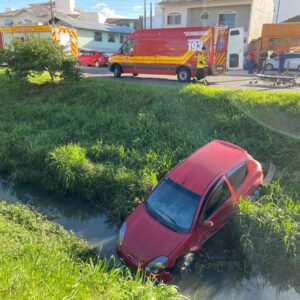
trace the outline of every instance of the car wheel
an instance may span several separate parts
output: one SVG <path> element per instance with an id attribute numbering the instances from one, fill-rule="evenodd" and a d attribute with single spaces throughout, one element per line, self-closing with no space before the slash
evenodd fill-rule
<path id="1" fill-rule="evenodd" d="M 98 68 L 100 67 L 100 62 L 98 61 L 97 60 L 94 64 L 95 67 Z"/>
<path id="2" fill-rule="evenodd" d="M 122 70 L 120 66 L 119 65 L 115 65 L 113 71 L 115 79 L 116 78 L 120 78 L 122 73 Z"/>
<path id="3" fill-rule="evenodd" d="M 177 75 L 178 81 L 183 83 L 190 82 L 191 77 L 191 73 L 189 69 L 185 67 L 182 67 L 177 71 Z"/>
<path id="4" fill-rule="evenodd" d="M 175 276 L 177 275 L 182 276 L 191 273 L 193 265 L 193 263 L 195 259 L 195 254 L 193 253 L 189 253 L 185 255 L 178 258 L 172 270 Z"/>
<path id="5" fill-rule="evenodd" d="M 136 77 L 139 75 L 137 73 L 133 73 L 133 76 Z"/>
<path id="6" fill-rule="evenodd" d="M 273 65 L 269 63 L 268 63 L 265 68 L 267 72 L 268 71 L 272 71 L 273 69 Z"/>

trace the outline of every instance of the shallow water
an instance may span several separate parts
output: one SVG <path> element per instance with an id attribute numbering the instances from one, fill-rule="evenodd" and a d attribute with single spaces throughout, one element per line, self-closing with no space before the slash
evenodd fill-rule
<path id="1" fill-rule="evenodd" d="M 109 224 L 105 215 L 101 214 L 82 204 L 68 203 L 62 201 L 58 198 L 51 197 L 49 194 L 28 185 L 22 185 L 13 188 L 3 181 L 0 181 L 0 200 L 4 200 L 11 203 L 20 203 L 32 206 L 39 211 L 51 217 L 55 217 L 53 221 L 63 226 L 67 230 L 71 230 L 84 239 L 93 247 L 99 248 L 99 253 L 101 257 L 109 257 L 116 254 L 115 249 L 115 242 L 118 228 Z M 236 278 L 228 277 L 216 272 L 205 272 L 202 276 L 198 274 L 192 274 L 188 277 L 176 283 L 180 287 L 180 292 L 191 297 L 193 299 L 196 292 L 195 299 L 234 300 L 273 300 L 277 299 L 288 300 L 299 300 L 300 296 L 293 288 L 286 292 L 278 293 L 274 287 L 265 285 L 258 279 L 245 279 L 241 278 L 238 282 Z"/>
<path id="2" fill-rule="evenodd" d="M 96 212 L 90 208 L 81 204 L 75 203 L 67 203 L 59 200 L 59 198 L 52 198 L 49 194 L 30 186 L 21 185 L 13 188 L 4 182 L 0 180 L 0 200 L 5 200 L 11 203 L 20 203 L 32 206 L 39 211 L 49 216 L 54 218 L 53 221 L 63 226 L 67 230 L 71 230 L 79 236 L 85 239 L 90 246 L 99 248 L 100 257 L 115 255 L 115 244 L 118 228 L 109 224 L 105 215 Z"/>

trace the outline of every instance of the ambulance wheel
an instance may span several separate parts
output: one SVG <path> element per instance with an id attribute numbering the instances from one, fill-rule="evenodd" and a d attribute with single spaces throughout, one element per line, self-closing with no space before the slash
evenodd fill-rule
<path id="1" fill-rule="evenodd" d="M 100 62 L 98 61 L 97 60 L 94 64 L 95 67 L 98 68 L 100 67 Z"/>
<path id="2" fill-rule="evenodd" d="M 133 76 L 136 77 L 139 75 L 137 73 L 133 73 Z"/>
<path id="3" fill-rule="evenodd" d="M 185 67 L 182 67 L 178 69 L 177 74 L 178 81 L 183 83 L 190 82 L 191 77 L 191 73 L 189 69 Z"/>
<path id="4" fill-rule="evenodd" d="M 115 79 L 116 78 L 120 78 L 122 73 L 122 70 L 120 66 L 119 65 L 115 65 L 113 71 Z"/>

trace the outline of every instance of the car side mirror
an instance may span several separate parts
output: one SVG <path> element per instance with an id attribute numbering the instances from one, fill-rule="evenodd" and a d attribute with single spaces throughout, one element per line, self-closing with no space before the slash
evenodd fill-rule
<path id="1" fill-rule="evenodd" d="M 203 226 L 210 228 L 214 226 L 214 222 L 208 219 L 209 220 L 205 220 L 203 224 Z"/>
<path id="2" fill-rule="evenodd" d="M 124 53 L 123 48 L 120 48 L 118 52 L 119 54 L 123 54 Z"/>

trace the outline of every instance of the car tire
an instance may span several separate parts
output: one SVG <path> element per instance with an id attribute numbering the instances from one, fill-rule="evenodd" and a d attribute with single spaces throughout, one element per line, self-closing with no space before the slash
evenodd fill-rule
<path id="1" fill-rule="evenodd" d="M 184 83 L 190 82 L 191 78 L 191 73 L 189 69 L 185 67 L 182 67 L 178 69 L 177 74 L 178 81 Z"/>
<path id="2" fill-rule="evenodd" d="M 94 64 L 95 67 L 98 68 L 100 67 L 100 62 L 98 61 L 97 60 Z"/>
<path id="3" fill-rule="evenodd" d="M 266 63 L 265 70 L 268 71 L 272 71 L 274 69 L 272 64 L 268 63 L 267 65 Z"/>
<path id="4" fill-rule="evenodd" d="M 172 270 L 175 276 L 177 275 L 180 276 L 186 275 L 192 272 L 192 269 L 195 258 L 195 254 L 191 252 L 187 254 L 178 258 Z"/>
<path id="5" fill-rule="evenodd" d="M 133 73 L 133 76 L 136 77 L 139 75 L 137 73 Z"/>
<path id="6" fill-rule="evenodd" d="M 120 78 L 122 73 L 122 71 L 121 67 L 117 64 L 116 64 L 113 69 L 114 77 L 116 78 Z"/>

